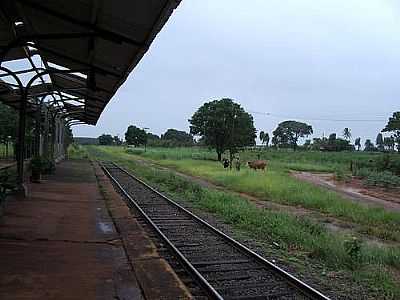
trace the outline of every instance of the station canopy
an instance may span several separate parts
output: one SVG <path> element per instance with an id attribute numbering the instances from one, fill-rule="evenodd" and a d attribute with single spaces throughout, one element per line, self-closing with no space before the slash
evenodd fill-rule
<path id="1" fill-rule="evenodd" d="M 156 35 L 164 25 L 174 10 L 179 4 L 181 0 L 73 0 L 56 1 L 51 0 L 1 0 L 0 7 L 0 63 L 22 60 L 29 61 L 30 67 L 23 70 L 11 70 L 16 75 L 32 72 L 36 79 L 26 91 L 27 104 L 26 109 L 27 113 L 34 111 L 41 101 L 50 101 L 52 107 L 71 120 L 94 125 L 107 104 L 149 48 Z M 17 109 L 20 108 L 23 90 L 9 80 L 0 79 L 0 101 Z"/>

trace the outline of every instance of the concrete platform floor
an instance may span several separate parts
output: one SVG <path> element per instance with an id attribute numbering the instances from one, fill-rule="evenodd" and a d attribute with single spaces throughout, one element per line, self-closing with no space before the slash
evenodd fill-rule
<path id="1" fill-rule="evenodd" d="M 86 161 L 68 161 L 59 164 L 55 174 L 47 177 L 39 184 L 28 184 L 29 197 L 9 200 L 0 219 L 0 299 L 190 299 L 190 295 L 166 262 L 158 256 L 154 246 L 143 231 L 99 167 Z"/>

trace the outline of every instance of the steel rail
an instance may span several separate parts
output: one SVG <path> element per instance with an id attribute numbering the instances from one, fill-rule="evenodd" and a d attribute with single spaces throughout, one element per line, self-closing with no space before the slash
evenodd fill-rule
<path id="1" fill-rule="evenodd" d="M 271 262 L 250 249 L 232 238 L 208 223 L 177 203 L 155 189 L 123 168 L 112 162 L 115 168 L 120 170 L 133 179 L 141 184 L 174 206 L 183 211 L 198 222 L 202 224 L 228 242 L 243 253 L 251 257 L 271 270 L 284 279 L 306 296 L 316 300 L 332 300 L 302 281 Z M 106 171 L 110 177 L 130 200 L 134 202 L 136 207 L 138 207 L 138 205 L 131 197 L 108 171 Z M 159 232 L 167 239 L 168 239 L 161 231 L 151 220 L 139 206 L 140 211 L 145 214 L 153 226 L 157 227 L 157 232 Z M 179 253 L 183 256 L 176 247 L 172 245 Z"/>
<path id="2" fill-rule="evenodd" d="M 102 168 L 105 172 L 117 186 L 121 191 L 128 199 L 140 213 L 144 218 L 153 228 L 161 238 L 177 257 L 183 265 L 187 270 L 189 272 L 196 277 L 198 281 L 208 294 L 208 295 L 214 299 L 221 300 L 225 299 L 210 285 L 210 284 L 197 270 L 178 249 L 174 245 L 164 234 L 160 229 L 151 219 L 129 194 L 111 174 L 103 164 L 101 164 Z M 126 172 L 118 166 L 117 166 L 121 171 Z"/>

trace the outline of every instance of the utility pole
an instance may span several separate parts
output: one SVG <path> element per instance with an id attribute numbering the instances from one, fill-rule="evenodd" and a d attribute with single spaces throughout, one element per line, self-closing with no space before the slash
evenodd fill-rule
<path id="1" fill-rule="evenodd" d="M 145 148 L 145 152 L 146 152 L 147 146 L 147 134 L 146 130 L 150 130 L 148 129 L 150 128 L 144 127 L 141 129 L 144 130 L 145 134 L 146 134 L 145 139 L 145 143 L 144 144 Z"/>

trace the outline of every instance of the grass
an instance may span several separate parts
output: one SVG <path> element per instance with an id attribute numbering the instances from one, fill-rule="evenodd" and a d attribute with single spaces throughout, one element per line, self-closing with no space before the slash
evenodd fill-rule
<path id="1" fill-rule="evenodd" d="M 316 153 L 314 158 L 310 153 L 292 153 L 299 162 L 294 164 L 288 152 L 284 152 L 279 160 L 276 152 L 264 155 L 273 155 L 276 159 L 270 160 L 267 172 L 255 172 L 245 167 L 239 172 L 224 170 L 219 163 L 211 160 L 205 160 L 189 159 L 192 153 L 199 150 L 184 149 L 166 149 L 164 154 L 162 149 L 153 149 L 142 153 L 139 157 L 150 159 L 158 164 L 169 167 L 181 172 L 204 178 L 214 183 L 238 192 L 244 192 L 260 198 L 282 204 L 301 207 L 317 211 L 333 217 L 361 225 L 360 231 L 387 240 L 400 241 L 400 213 L 386 211 L 382 208 L 371 208 L 349 201 L 337 193 L 294 178 L 289 175 L 289 170 L 297 166 L 307 170 L 316 171 L 329 170 L 325 165 L 318 165 L 317 162 L 328 161 L 325 153 Z M 122 147 L 100 147 L 101 151 L 129 159 L 131 155 L 126 153 Z M 354 157 L 354 153 L 344 153 L 345 162 L 340 163 L 338 153 L 332 153 L 333 157 L 329 159 L 334 163 L 336 172 L 339 165 L 344 165 Z M 369 159 L 372 154 L 361 154 L 361 159 Z M 246 153 L 242 156 L 250 158 L 254 153 Z M 207 155 L 212 155 L 208 150 Z M 301 159 L 300 155 L 306 156 Z M 167 157 L 162 159 L 158 157 Z M 314 160 L 314 164 L 310 163 Z"/>
<path id="2" fill-rule="evenodd" d="M 341 153 L 331 152 L 301 151 L 295 152 L 288 150 L 275 151 L 273 150 L 262 150 L 240 152 L 241 161 L 245 161 L 259 158 L 274 162 L 285 168 L 294 170 L 305 171 L 309 171 L 332 172 L 336 169 L 340 169 L 349 170 L 351 161 L 364 162 L 373 159 L 380 155 L 375 153 L 355 152 L 339 152 Z M 187 148 L 184 147 L 180 148 L 148 148 L 146 152 L 141 148 L 134 148 L 133 152 L 137 151 L 137 154 L 145 158 L 156 160 L 183 160 L 188 159 L 217 161 L 217 157 L 215 151 L 205 148 L 195 147 Z"/>
<path id="3" fill-rule="evenodd" d="M 278 243 L 283 250 L 291 254 L 286 256 L 296 255 L 303 256 L 305 260 L 316 260 L 332 270 L 344 270 L 350 273 L 355 281 L 359 281 L 373 289 L 383 299 L 400 299 L 400 289 L 399 285 L 390 274 L 391 269 L 400 270 L 400 249 L 392 247 L 379 247 L 360 244 L 360 247 L 347 247 L 350 237 L 339 233 L 332 233 L 322 226 L 311 221 L 306 218 L 301 218 L 285 213 L 259 209 L 244 199 L 226 192 L 217 191 L 201 187 L 168 171 L 163 171 L 139 164 L 132 160 L 130 155 L 118 150 L 96 147 L 88 147 L 89 153 L 95 157 L 100 159 L 117 161 L 138 175 L 143 179 L 178 198 L 191 202 L 196 207 L 211 212 L 240 232 L 261 242 L 272 241 Z M 199 172 L 207 172 L 208 168 L 204 167 Z M 253 180 L 252 174 L 245 172 Z M 202 162 L 207 164 L 212 162 Z"/>

